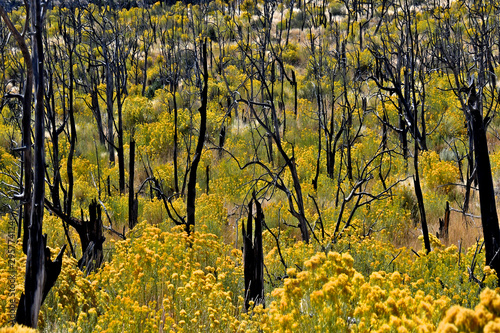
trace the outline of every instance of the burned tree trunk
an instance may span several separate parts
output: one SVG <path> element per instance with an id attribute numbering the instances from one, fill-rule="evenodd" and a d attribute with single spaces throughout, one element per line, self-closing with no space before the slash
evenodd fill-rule
<path id="1" fill-rule="evenodd" d="M 82 219 L 80 220 L 65 214 L 59 209 L 55 207 L 47 200 L 45 200 L 45 206 L 51 211 L 65 222 L 76 230 L 79 236 L 82 249 L 82 258 L 78 261 L 78 265 L 81 270 L 85 269 L 85 273 L 87 274 L 100 267 L 103 259 L 102 246 L 105 240 L 103 233 L 103 225 L 101 215 L 101 208 L 95 199 L 89 206 L 89 220 L 85 222 L 82 211 Z"/>
<path id="2" fill-rule="evenodd" d="M 24 220 L 25 227 L 26 263 L 26 269 L 24 291 L 19 302 L 16 317 L 18 323 L 35 328 L 37 328 L 39 312 L 43 301 L 59 275 L 62 263 L 62 257 L 65 247 L 63 247 L 55 262 L 50 261 L 50 251 L 46 246 L 46 235 L 42 235 L 45 187 L 45 166 L 44 143 L 45 128 L 44 123 L 44 74 L 43 39 L 42 34 L 45 11 L 39 0 L 32 0 L 27 11 L 32 16 L 27 19 L 31 24 L 33 30 L 32 39 L 31 67 L 34 81 L 35 101 L 34 157 L 33 190 L 31 201 L 31 210 L 29 218 Z M 2 7 L 0 11 L 5 22 L 9 25 L 10 21 L 5 14 Z M 31 182 L 24 181 L 25 190 L 32 186 Z M 26 108 L 22 111 L 28 111 L 27 105 L 32 102 L 25 97 Z M 15 28 L 11 31 L 19 38 L 19 34 Z M 31 146 L 26 146 L 24 150 L 30 150 Z M 22 133 L 29 136 L 31 132 L 28 128 L 28 133 Z M 25 181 L 30 179 L 27 173 Z M 23 56 L 30 54 L 23 52 Z M 26 171 L 31 174 L 31 169 Z"/>
<path id="3" fill-rule="evenodd" d="M 250 301 L 254 301 L 254 305 L 262 304 L 265 307 L 264 291 L 263 268 L 262 228 L 262 225 L 264 218 L 263 212 L 260 204 L 256 198 L 254 193 L 253 197 L 248 206 L 249 211 L 246 229 L 244 224 L 242 225 L 243 245 L 244 274 L 245 286 L 245 309 L 247 312 L 250 306 Z M 253 206 L 254 202 L 256 207 L 255 228 L 255 233 L 252 232 Z"/>
<path id="4" fill-rule="evenodd" d="M 173 153 L 174 175 L 174 189 L 176 193 L 179 193 L 179 187 L 178 164 L 178 149 L 179 151 L 178 142 L 178 111 L 176 95 L 176 86 L 174 83 L 173 87 L 174 86 L 172 94 L 174 113 L 174 141 Z"/>
<path id="5" fill-rule="evenodd" d="M 134 194 L 134 188 L 135 166 L 135 140 L 131 138 L 130 143 L 129 169 L 129 196 L 128 200 L 129 208 L 129 229 L 133 229 L 137 223 L 138 213 L 138 202 Z"/>
<path id="6" fill-rule="evenodd" d="M 298 98 L 297 100 L 298 92 L 297 94 L 298 87 L 296 79 L 295 73 L 296 72 L 292 71 L 292 85 L 294 88 L 294 113 L 295 117 L 297 117 L 298 111 Z"/>
<path id="7" fill-rule="evenodd" d="M 106 93 L 107 124 L 107 140 L 108 144 L 109 164 L 113 166 L 115 162 L 114 129 L 114 122 L 113 99 L 114 83 L 113 76 L 111 60 L 107 47 L 103 47 L 103 54 L 105 61 L 105 71 Z"/>
<path id="8" fill-rule="evenodd" d="M 94 199 L 89 206 L 89 221 L 83 221 L 78 228 L 76 228 L 81 240 L 82 250 L 83 255 L 78 264 L 79 268 L 87 275 L 92 271 L 100 267 L 103 259 L 103 252 L 102 245 L 105 239 L 103 235 L 103 228 L 101 216 L 101 208 Z"/>
<path id="9" fill-rule="evenodd" d="M 439 218 L 439 234 L 438 232 L 439 237 L 447 241 L 448 239 L 449 224 L 450 214 L 450 206 L 448 200 L 446 203 L 445 214 L 443 219 Z"/>
<path id="10" fill-rule="evenodd" d="M 203 68 L 203 84 L 201 100 L 201 105 L 199 109 L 200 115 L 200 125 L 198 141 L 189 173 L 189 178 L 187 190 L 187 198 L 186 202 L 187 218 L 185 229 L 188 235 L 192 232 L 192 228 L 195 224 L 195 207 L 196 191 L 197 169 L 200 161 L 205 139 L 207 127 L 206 125 L 207 121 L 207 112 L 208 80 L 207 55 L 206 40 L 203 44 L 202 56 Z"/>
<path id="11" fill-rule="evenodd" d="M 421 221 L 422 233 L 424 240 L 424 245 L 427 253 L 431 252 L 431 248 L 429 235 L 426 215 L 422 191 L 420 183 L 420 180 L 418 168 L 418 154 L 419 150 L 417 146 L 417 140 L 415 140 L 414 162 L 415 174 L 413 178 L 414 182 L 415 193 L 417 200 L 420 216 Z"/>
<path id="12" fill-rule="evenodd" d="M 271 163 L 274 167 L 273 152 L 273 140 L 272 136 L 269 133 L 266 135 L 267 139 L 267 145 L 268 151 L 267 149 L 268 155 L 268 159 L 269 163 Z"/>
<path id="13" fill-rule="evenodd" d="M 488 150 L 486 134 L 486 129 L 479 106 L 479 97 L 476 90 L 474 82 L 468 89 L 468 106 L 469 118 L 472 123 L 472 133 L 474 145 L 474 154 L 476 166 L 476 172 L 479 190 L 481 217 L 484 239 L 486 254 L 486 264 L 500 273 L 500 232 L 496 207 L 495 196 Z"/>
<path id="14" fill-rule="evenodd" d="M 45 247 L 45 273 L 46 277 L 45 284 L 43 288 L 42 297 L 42 304 L 51 289 L 55 283 L 61 271 L 62 265 L 62 258 L 64 254 L 66 248 L 66 244 L 64 244 L 54 261 L 51 260 L 51 254 L 49 248 Z M 23 323 L 28 320 L 25 307 L 19 306 L 16 313 L 16 323 Z M 25 304 L 26 300 L 25 294 L 23 293 L 20 298 L 19 305 Z M 43 240 L 44 246 L 46 243 L 46 235 L 44 235 Z"/>
<path id="15" fill-rule="evenodd" d="M 45 183 L 44 175 L 45 167 L 44 144 L 44 112 L 43 49 L 41 25 L 41 6 L 39 1 L 31 1 L 32 26 L 35 30 L 33 38 L 32 59 L 34 79 L 35 101 L 35 120 L 34 163 L 33 192 L 31 219 L 28 228 L 28 243 L 27 250 L 24 304 L 18 305 L 24 309 L 25 321 L 21 323 L 31 327 L 37 327 L 39 310 L 41 306 L 43 293 L 46 284 L 45 259 L 45 239 L 42 234 L 43 215 L 44 205 L 43 206 Z M 25 184 L 25 186 L 30 186 L 30 184 Z"/>
<path id="16" fill-rule="evenodd" d="M 207 196 L 209 194 L 210 186 L 210 167 L 211 166 L 207 165 L 205 170 L 206 180 L 206 192 Z"/>

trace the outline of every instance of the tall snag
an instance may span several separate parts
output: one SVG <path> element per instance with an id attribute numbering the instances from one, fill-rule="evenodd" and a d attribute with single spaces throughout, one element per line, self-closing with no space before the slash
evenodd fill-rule
<path id="1" fill-rule="evenodd" d="M 486 254 L 486 264 L 500 273 L 500 232 L 496 207 L 495 196 L 488 150 L 485 124 L 479 106 L 479 97 L 476 91 L 475 83 L 473 81 L 471 85 L 468 89 L 468 98 L 467 102 L 468 108 L 469 118 L 471 122 L 477 178 L 479 190 L 481 216 Z"/>
<path id="2" fill-rule="evenodd" d="M 187 191 L 186 207 L 187 211 L 187 218 L 185 228 L 189 235 L 195 223 L 195 207 L 196 191 L 197 169 L 200 161 L 205 139 L 207 127 L 206 128 L 207 118 L 207 112 L 208 80 L 207 53 L 206 42 L 205 40 L 202 46 L 203 85 L 201 100 L 201 105 L 198 110 L 200 113 L 200 125 L 198 141 L 189 173 L 189 177 Z"/>
<path id="3" fill-rule="evenodd" d="M 25 202 L 23 249 L 26 254 L 26 268 L 24 292 L 21 296 L 16 313 L 16 322 L 36 329 L 38 322 L 38 317 L 41 305 L 60 273 L 65 246 L 63 246 L 55 261 L 51 262 L 50 251 L 46 246 L 46 235 L 42 234 L 44 206 L 45 182 L 44 174 L 45 170 L 44 141 L 45 130 L 44 121 L 44 71 L 43 48 L 43 24 L 46 8 L 42 6 L 40 0 L 33 0 L 26 4 L 27 15 L 25 28 L 29 28 L 32 42 L 31 56 L 23 37 L 13 25 L 2 6 L 0 6 L 0 15 L 16 40 L 25 60 L 28 72 L 23 99 L 23 118 L 22 125 L 23 143 L 24 185 L 23 192 L 20 196 Z M 31 161 L 31 146 L 30 142 L 31 130 L 31 101 L 32 78 L 34 83 L 35 99 L 35 114 L 33 171 Z M 33 193 L 30 192 L 33 185 Z"/>
<path id="4" fill-rule="evenodd" d="M 44 77 L 42 31 L 42 9 L 40 1 L 32 0 L 30 4 L 31 24 L 33 30 L 31 60 L 33 68 L 35 99 L 35 113 L 34 166 L 33 189 L 31 219 L 28 228 L 28 238 L 25 283 L 24 300 L 22 297 L 19 305 L 16 320 L 24 325 L 37 328 L 39 311 L 42 303 L 43 293 L 47 280 L 47 272 L 45 271 L 46 259 L 45 255 L 46 239 L 42 234 L 44 205 L 43 205 L 45 185 L 44 173 L 45 169 L 44 142 Z"/>

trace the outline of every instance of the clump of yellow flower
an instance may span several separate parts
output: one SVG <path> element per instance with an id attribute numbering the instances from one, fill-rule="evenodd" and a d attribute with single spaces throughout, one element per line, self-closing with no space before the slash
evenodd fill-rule
<path id="1" fill-rule="evenodd" d="M 276 248 L 267 243 L 266 270 L 266 309 L 259 304 L 246 314 L 243 310 L 244 299 L 242 253 L 211 233 L 196 232 L 189 237 L 182 229 L 139 223 L 124 241 L 111 241 L 112 259 L 97 272 L 85 277 L 77 267 L 76 260 L 65 256 L 60 277 L 46 299 L 40 315 L 39 328 L 45 331 L 89 332 L 160 331 L 199 332 L 217 332 L 221 331 L 242 332 L 259 330 L 264 332 L 309 331 L 397 332 L 470 331 L 491 331 L 495 329 L 500 308 L 500 296 L 492 289 L 487 289 L 478 297 L 481 287 L 465 274 L 470 267 L 474 254 L 476 262 L 484 262 L 484 253 L 476 254 L 478 244 L 460 255 L 456 246 L 444 247 L 437 238 L 431 236 L 433 251 L 428 254 L 401 249 L 376 239 L 345 236 L 332 246 L 332 251 L 317 251 L 314 245 L 295 242 L 280 250 L 289 268 L 283 267 Z M 487 266 L 481 269 L 479 265 L 474 272 L 476 277 L 491 288 L 497 283 L 496 272 Z M 22 273 L 25 263 L 20 247 L 17 262 L 19 294 L 22 288 Z M 0 257 L 0 264 L 5 268 L 6 262 Z M 4 307 L 5 299 L 0 299 L 0 306 Z"/>
<path id="2" fill-rule="evenodd" d="M 213 329 L 228 330 L 235 324 L 240 303 L 238 295 L 242 294 L 242 276 L 241 253 L 221 243 L 215 235 L 206 233 L 202 234 L 196 232 L 190 237 L 180 230 L 163 231 L 157 227 L 142 223 L 137 225 L 127 240 L 115 243 L 115 252 L 112 261 L 91 277 L 98 288 L 104 291 L 102 303 L 106 305 L 104 313 L 98 317 L 97 323 L 103 332 L 139 331 L 145 332 L 162 330 L 166 331 L 191 332 Z"/>
<path id="3" fill-rule="evenodd" d="M 15 326 L 11 327 L 6 327 L 0 328 L 0 333 L 36 333 L 37 331 L 37 330 L 21 325 L 16 324 Z"/>
<path id="4" fill-rule="evenodd" d="M 445 333 L 446 332 L 500 332 L 500 295 L 497 291 L 487 288 L 480 294 L 480 303 L 476 306 L 474 310 L 458 306 L 452 306 L 446 313 L 445 317 L 437 328 L 437 332 Z"/>
<path id="5" fill-rule="evenodd" d="M 283 287 L 275 289 L 270 296 L 274 299 L 268 308 L 255 318 L 255 325 L 263 321 L 267 332 L 306 331 L 344 331 L 349 330 L 362 332 L 373 331 L 386 331 L 387 325 L 409 330 L 433 331 L 450 303 L 447 297 L 435 298 L 421 291 L 413 293 L 407 281 L 409 276 L 403 276 L 399 273 L 373 272 L 367 280 L 353 268 L 354 260 L 350 254 L 330 252 L 326 255 L 320 252 L 304 263 L 305 270 L 298 272 L 294 269 L 288 269 L 289 278 L 285 279 Z"/>

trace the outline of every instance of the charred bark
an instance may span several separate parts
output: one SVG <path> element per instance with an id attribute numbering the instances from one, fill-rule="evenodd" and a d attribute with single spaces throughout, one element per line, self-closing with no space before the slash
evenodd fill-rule
<path id="1" fill-rule="evenodd" d="M 186 202 L 187 216 L 185 227 L 186 232 L 190 234 L 195 224 L 195 209 L 196 189 L 197 171 L 205 141 L 205 137 L 207 129 L 206 125 L 207 119 L 207 112 L 208 80 L 207 55 L 206 40 L 202 46 L 203 86 L 201 100 L 201 105 L 198 110 L 200 113 L 200 124 L 199 135 L 197 144 L 189 172 L 189 176 L 187 188 L 187 198 Z"/>
<path id="2" fill-rule="evenodd" d="M 500 273 L 500 232 L 496 207 L 495 196 L 487 143 L 486 132 L 486 127 L 479 106 L 479 98 L 476 89 L 474 81 L 468 89 L 468 112 L 470 116 L 474 146 L 474 154 L 476 166 L 476 172 L 479 190 L 481 217 L 485 245 L 486 257 L 486 264 Z"/>
<path id="3" fill-rule="evenodd" d="M 445 240 L 448 240 L 449 223 L 450 215 L 450 206 L 448 200 L 446 203 L 445 214 L 443 219 L 439 218 L 439 230 L 438 237 L 439 237 Z"/>
<path id="4" fill-rule="evenodd" d="M 138 202 L 134 194 L 134 188 L 135 166 L 135 140 L 131 138 L 130 145 L 129 168 L 129 195 L 128 199 L 129 209 L 129 229 L 133 229 L 137 223 L 138 213 Z"/>
<path id="5" fill-rule="evenodd" d="M 174 174 L 174 188 L 176 193 L 180 192 L 179 191 L 179 187 L 178 164 L 178 111 L 176 95 L 176 91 L 177 87 L 175 83 L 173 86 L 173 91 L 172 93 L 173 97 L 174 119 L 174 143 L 173 152 Z"/>
<path id="6" fill-rule="evenodd" d="M 28 226 L 27 250 L 26 255 L 26 268 L 24 292 L 24 297 L 20 300 L 16 317 L 17 322 L 33 328 L 37 328 L 39 311 L 45 295 L 53 284 L 52 277 L 47 275 L 46 244 L 46 236 L 42 235 L 45 186 L 45 166 L 44 143 L 45 128 L 44 123 L 44 64 L 42 31 L 45 10 L 43 9 L 39 0 L 32 0 L 27 10 L 32 16 L 26 19 L 29 20 L 33 29 L 31 61 L 33 71 L 35 98 L 35 106 L 34 153 L 33 194 L 31 202 L 31 214 L 30 219 L 24 221 Z M 25 183 L 25 188 L 32 185 L 29 183 Z M 26 147 L 28 151 L 32 147 Z"/>
<path id="7" fill-rule="evenodd" d="M 45 200 L 45 206 L 51 211 L 65 222 L 76 230 L 79 236 L 82 249 L 82 258 L 78 261 L 78 265 L 81 270 L 85 269 L 85 273 L 87 274 L 100 267 L 103 258 L 102 245 L 105 240 L 103 233 L 103 225 L 101 215 L 101 209 L 96 200 L 93 200 L 89 206 L 89 220 L 87 221 L 83 219 L 83 211 L 82 214 L 82 219 L 80 220 L 65 214 L 60 210 L 56 209 L 48 200 Z M 116 233 L 116 231 L 109 229 L 110 230 Z"/>
<path id="8" fill-rule="evenodd" d="M 101 216 L 101 208 L 94 199 L 89 206 L 89 221 L 83 221 L 77 229 L 76 229 L 80 237 L 83 255 L 78 264 L 79 267 L 86 275 L 100 267 L 103 259 L 103 252 L 102 245 L 105 239 L 103 235 L 103 226 Z"/>
<path id="9" fill-rule="evenodd" d="M 251 301 L 256 305 L 263 304 L 261 305 L 265 306 L 264 292 L 263 265 L 262 229 L 262 224 L 264 220 L 263 212 L 260 204 L 256 198 L 254 192 L 253 197 L 248 206 L 249 211 L 246 229 L 244 224 L 242 225 L 243 245 L 244 274 L 245 286 L 245 311 L 249 310 Z M 254 202 L 256 207 L 255 228 L 255 233 L 252 232 L 253 207 Z"/>
<path id="10" fill-rule="evenodd" d="M 113 77 L 112 66 L 110 56 L 108 55 L 108 51 L 107 47 L 103 47 L 103 56 L 105 60 L 105 70 L 106 92 L 106 98 L 107 120 L 107 135 L 108 149 L 109 161 L 110 165 L 114 165 L 115 161 L 115 157 L 114 134 L 114 123 L 113 100 L 114 82 Z"/>
<path id="11" fill-rule="evenodd" d="M 45 273 L 47 277 L 45 285 L 43 289 L 42 300 L 42 304 L 51 289 L 55 283 L 61 271 L 62 265 L 62 259 L 65 251 L 66 243 L 61 249 L 54 261 L 51 260 L 51 254 L 49 248 L 45 247 Z M 16 322 L 21 323 L 26 322 L 27 318 L 26 313 L 24 307 L 19 306 L 16 313 Z M 22 293 L 20 299 L 20 304 L 24 304 L 26 302 L 26 298 L 24 293 Z M 46 243 L 46 234 L 43 239 Z"/>

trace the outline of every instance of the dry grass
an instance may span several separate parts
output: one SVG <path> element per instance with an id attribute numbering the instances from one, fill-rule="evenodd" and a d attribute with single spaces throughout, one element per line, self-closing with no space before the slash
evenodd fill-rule
<path id="1" fill-rule="evenodd" d="M 442 240 L 445 245 L 450 245 L 454 244 L 457 245 L 462 244 L 462 248 L 467 248 L 475 244 L 477 239 L 483 238 L 482 231 L 481 222 L 480 218 L 474 217 L 476 218 L 469 217 L 457 212 L 451 212 L 450 217 L 450 223 L 448 239 L 446 240 Z"/>
<path id="2" fill-rule="evenodd" d="M 470 211 L 466 214 L 453 210 L 453 205 L 450 214 L 448 237 L 439 237 L 440 241 L 446 246 L 456 245 L 458 247 L 462 247 L 462 249 L 466 249 L 475 244 L 477 240 L 483 238 L 480 214 L 479 199 L 477 195 L 471 196 Z M 420 224 L 414 227 L 410 226 L 402 233 L 393 239 L 392 242 L 396 247 L 404 247 L 413 249 L 417 251 L 422 248 L 422 243 L 418 238 L 422 233 Z M 439 222 L 438 217 L 434 217 L 427 213 L 429 233 L 437 235 L 439 231 Z M 444 218 L 444 206 L 442 214 L 440 218 Z"/>

